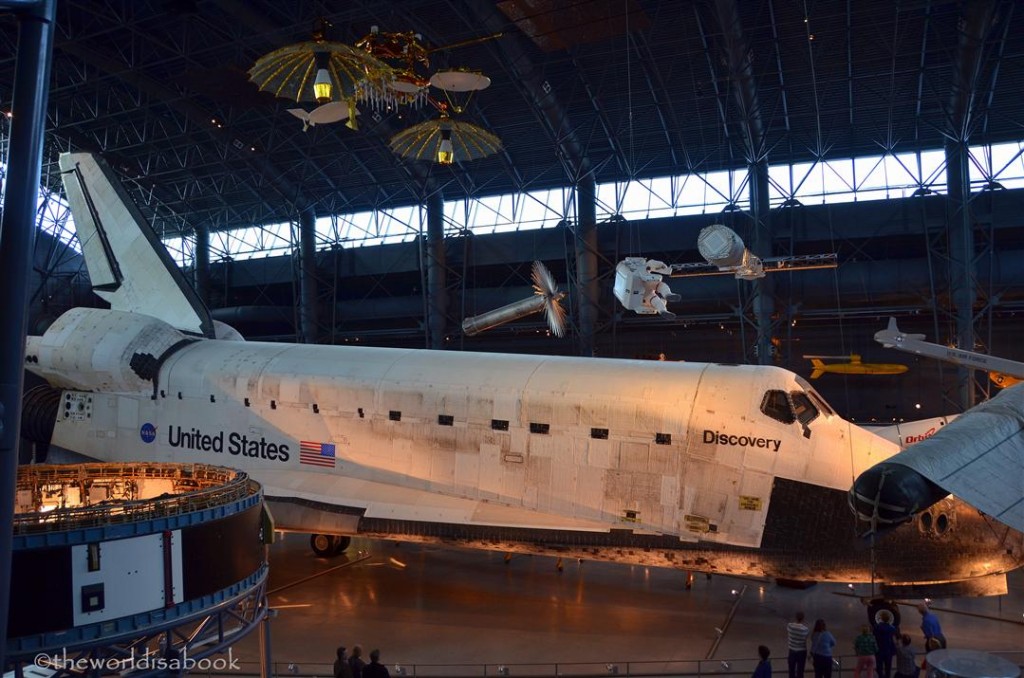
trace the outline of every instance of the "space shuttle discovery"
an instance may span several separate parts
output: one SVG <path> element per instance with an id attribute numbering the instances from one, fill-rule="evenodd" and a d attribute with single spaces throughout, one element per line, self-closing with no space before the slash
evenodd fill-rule
<path id="1" fill-rule="evenodd" d="M 230 328 L 213 323 L 105 163 L 87 153 L 61 156 L 67 191 L 94 286 L 112 308 L 69 310 L 40 337 L 28 338 L 26 367 L 49 383 L 28 414 L 42 419 L 24 430 L 53 429 L 46 442 L 96 459 L 218 463 L 243 469 L 262 483 L 278 529 L 309 532 L 320 556 L 344 547 L 352 535 L 670 567 L 688 570 L 803 581 L 882 582 L 894 596 L 926 581 L 932 595 L 999 591 L 1006 573 L 1024 562 L 1024 538 L 1020 532 L 990 529 L 990 519 L 952 496 L 940 501 L 949 526 L 941 532 L 906 523 L 877 539 L 874 555 L 858 534 L 864 531 L 847 504 L 847 490 L 859 473 L 899 452 L 898 446 L 846 422 L 800 376 L 772 367 L 246 342 Z"/>

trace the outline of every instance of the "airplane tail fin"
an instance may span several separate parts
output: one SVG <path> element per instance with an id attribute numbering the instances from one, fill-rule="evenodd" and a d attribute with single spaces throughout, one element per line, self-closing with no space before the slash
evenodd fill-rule
<path id="1" fill-rule="evenodd" d="M 874 339 L 888 349 L 907 339 L 916 340 L 924 340 L 925 334 L 909 334 L 901 332 L 898 327 L 896 319 L 890 316 L 888 324 L 886 329 L 876 332 Z"/>
<path id="2" fill-rule="evenodd" d="M 816 358 L 812 358 L 811 360 L 813 368 L 810 378 L 812 379 L 816 379 L 823 375 L 826 371 L 826 367 L 824 362 L 820 359 Z"/>
<path id="3" fill-rule="evenodd" d="M 143 314 L 155 317 L 186 333 L 214 338 L 215 329 L 208 310 L 172 259 L 110 167 L 101 159 L 91 153 L 65 153 L 60 156 L 60 167 L 67 197 L 94 291 L 116 310 Z"/>

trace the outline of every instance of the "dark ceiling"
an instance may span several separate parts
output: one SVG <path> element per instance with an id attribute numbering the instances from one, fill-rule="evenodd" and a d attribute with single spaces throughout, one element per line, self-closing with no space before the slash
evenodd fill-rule
<path id="1" fill-rule="evenodd" d="M 1020 92 L 1024 84 L 1024 14 L 1013 1 L 771 0 L 426 0 L 319 2 L 301 0 L 60 0 L 50 99 L 48 159 L 66 149 L 99 150 L 137 189 L 136 198 L 164 232 L 205 224 L 214 229 L 296 218 L 300 210 L 312 204 L 320 215 L 421 202 L 428 191 L 441 190 L 447 198 L 562 186 L 591 171 L 599 182 L 745 166 L 750 159 L 781 162 L 941 146 L 947 139 L 1016 140 L 1021 138 Z M 339 124 L 303 129 L 285 110 L 295 104 L 257 91 L 245 73 L 262 54 L 308 37 L 318 16 L 332 21 L 332 38 L 352 43 L 376 25 L 383 31 L 417 31 L 431 48 L 502 32 L 500 39 L 433 53 L 432 68 L 465 67 L 483 71 L 493 82 L 471 102 L 464 118 L 499 135 L 505 151 L 491 157 L 450 167 L 398 159 L 386 145 L 391 134 L 436 114 L 429 107 L 380 117 L 364 111 L 359 132 Z M 0 105 L 9 110 L 17 39 L 16 20 L 0 16 Z"/>

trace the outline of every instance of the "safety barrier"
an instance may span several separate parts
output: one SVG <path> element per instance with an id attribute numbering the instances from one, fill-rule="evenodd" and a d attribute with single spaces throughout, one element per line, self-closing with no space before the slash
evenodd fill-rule
<path id="1" fill-rule="evenodd" d="M 71 486 L 83 491 L 93 482 L 113 479 L 126 483 L 144 479 L 173 480 L 181 486 L 181 493 L 137 500 L 128 499 L 88 506 L 80 506 L 41 511 L 16 513 L 14 520 L 14 535 L 29 534 L 141 521 L 194 512 L 234 501 L 256 493 L 259 488 L 244 472 L 206 464 L 105 463 L 99 464 L 22 466 L 18 470 L 17 491 L 39 494 L 44 487 Z"/>
<path id="2" fill-rule="evenodd" d="M 631 661 L 481 664 L 417 664 L 385 663 L 393 678 L 499 678 L 503 677 L 554 678 L 564 677 L 581 678 L 605 678 L 612 676 L 647 678 L 749 678 L 758 663 L 758 659 L 743 658 L 735 659 L 644 661 Z M 300 678 L 333 678 L 333 663 L 274 662 L 271 675 L 286 678 L 291 675 Z M 247 678 L 260 675 L 259 662 L 240 661 L 238 670 L 223 672 L 191 672 L 192 676 Z M 853 654 L 835 657 L 833 678 L 853 675 L 856 658 Z M 1024 650 L 991 651 L 1024 668 Z M 773 675 L 786 675 L 786 656 L 773 657 Z M 808 661 L 806 678 L 813 675 Z M 325 648 L 325 653 L 330 654 L 332 648 Z M 922 655 L 918 655 L 918 665 Z"/>

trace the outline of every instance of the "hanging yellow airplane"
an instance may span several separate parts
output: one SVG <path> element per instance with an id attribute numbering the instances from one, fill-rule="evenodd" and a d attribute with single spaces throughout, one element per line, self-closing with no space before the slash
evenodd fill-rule
<path id="1" fill-rule="evenodd" d="M 803 355 L 804 359 L 811 359 L 813 369 L 810 379 L 818 379 L 823 373 L 852 374 L 891 375 L 901 374 L 907 371 L 908 367 L 902 364 L 880 363 L 863 363 L 860 354 L 851 354 L 847 356 Z M 824 360 L 844 360 L 848 362 L 825 363 Z"/>

